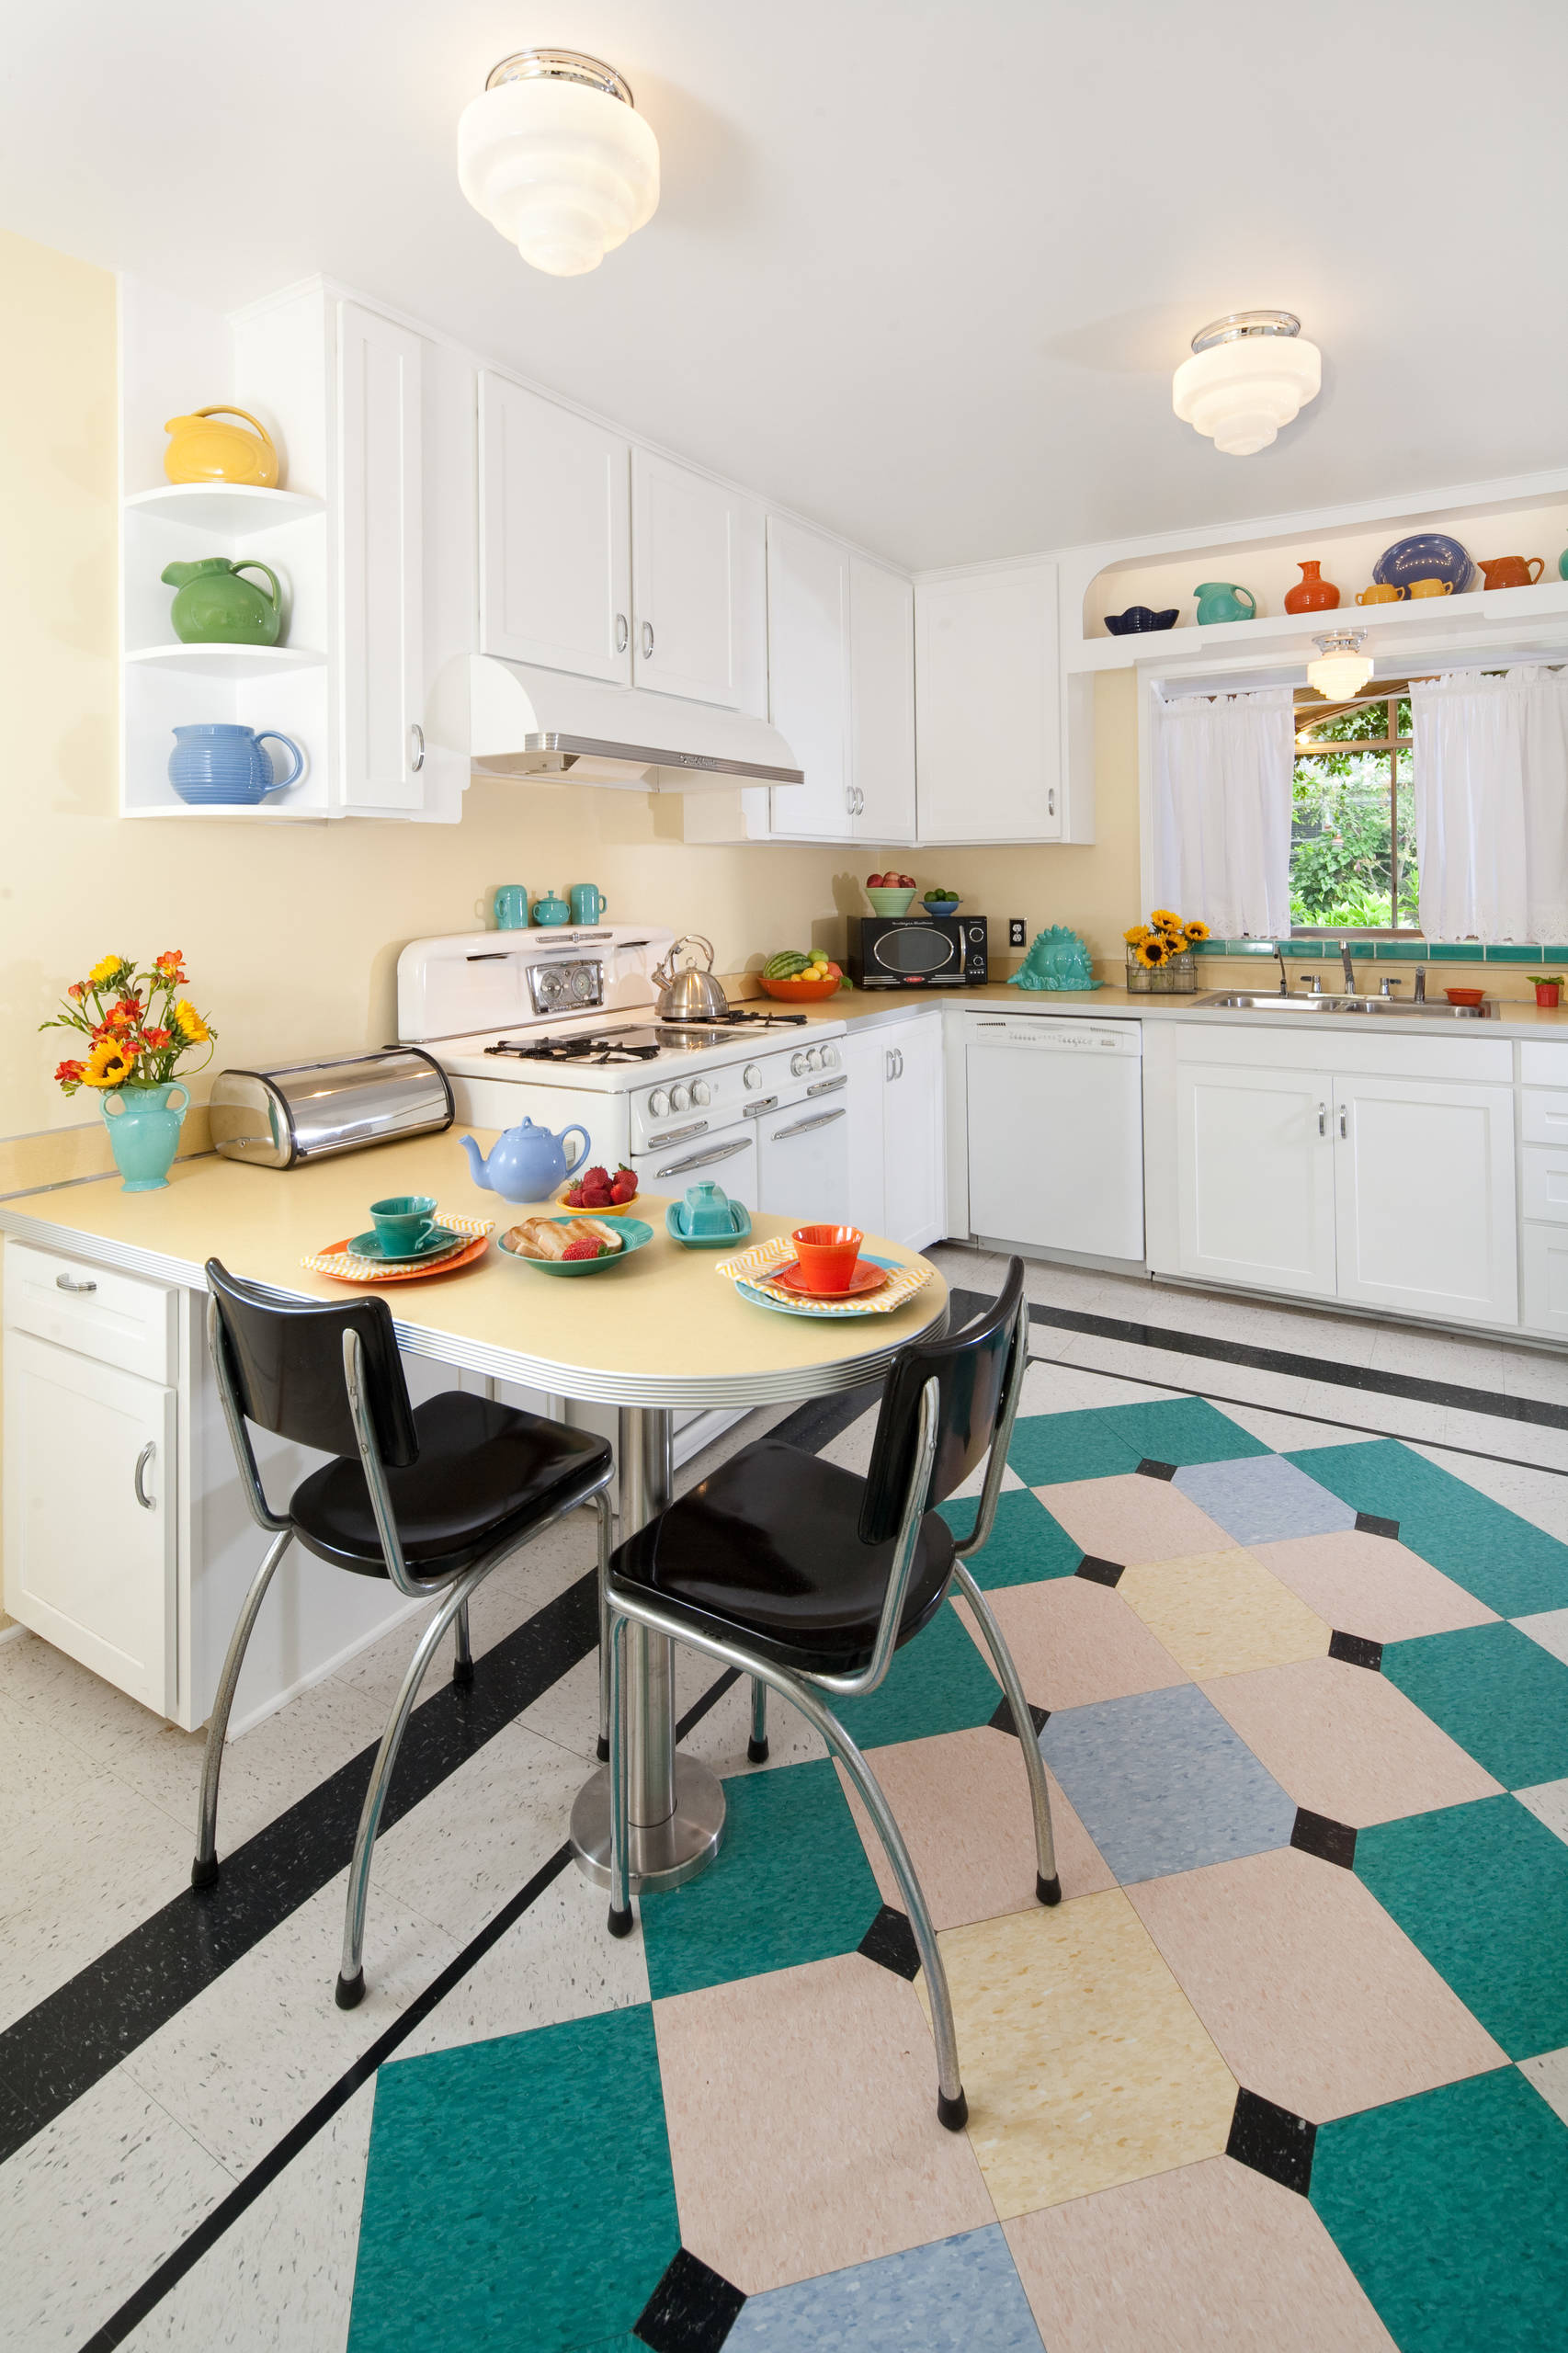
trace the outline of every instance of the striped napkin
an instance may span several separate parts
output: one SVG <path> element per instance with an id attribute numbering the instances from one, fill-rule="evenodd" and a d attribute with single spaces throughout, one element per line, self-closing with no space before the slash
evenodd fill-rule
<path id="1" fill-rule="evenodd" d="M 346 1250 L 305 1255 L 301 1263 L 306 1269 L 339 1279 L 369 1283 L 394 1267 L 402 1267 L 413 1262 L 369 1259 Z M 450 1232 L 455 1237 L 449 1249 L 431 1254 L 419 1262 L 422 1270 L 437 1268 L 475 1236 L 491 1234 L 495 1222 L 437 1210 L 431 1222 Z"/>
<path id="2" fill-rule="evenodd" d="M 923 1259 L 890 1269 L 884 1287 L 854 1301 L 812 1300 L 768 1281 L 768 1272 L 794 1260 L 796 1253 L 788 1237 L 775 1237 L 718 1265 L 713 1270 L 721 1276 L 747 1285 L 771 1300 L 813 1316 L 834 1318 L 871 1313 L 892 1313 L 903 1305 L 930 1279 L 933 1270 Z"/>

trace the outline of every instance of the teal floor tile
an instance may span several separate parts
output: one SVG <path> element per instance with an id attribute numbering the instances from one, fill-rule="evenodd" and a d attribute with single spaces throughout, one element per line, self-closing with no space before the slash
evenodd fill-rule
<path id="1" fill-rule="evenodd" d="M 853 1740 L 864 1749 L 984 1725 L 1001 1701 L 1000 1688 L 950 1603 L 945 1605 L 935 1620 L 895 1654 L 883 1683 L 875 1692 L 858 1699 L 829 1700 Z"/>
<path id="2" fill-rule="evenodd" d="M 1010 1489 L 1000 1496 L 991 1536 L 980 1553 L 970 1557 L 966 1564 L 983 1590 L 1074 1574 L 1083 1552 L 1032 1493 Z M 974 1525 L 976 1504 L 972 1498 L 939 1506 L 940 1513 L 961 1540 Z"/>
<path id="3" fill-rule="evenodd" d="M 377 2079 L 347 2353 L 478 2353 L 513 2345 L 554 2353 L 629 2334 L 680 2243 L 651 2010 L 643 2005 L 383 2066 Z"/>
<path id="4" fill-rule="evenodd" d="M 1272 1450 L 1204 1399 L 1177 1398 L 1102 1408 L 1100 1417 L 1141 1459 L 1170 1463 L 1179 1468 L 1266 1454 Z"/>
<path id="5" fill-rule="evenodd" d="M 1021 1416 L 1016 1422 L 1008 1452 L 1009 1465 L 1029 1487 L 1128 1473 L 1136 1470 L 1141 1452 L 1109 1426 L 1106 1415 L 1096 1408 L 1064 1413 Z"/>
<path id="6" fill-rule="evenodd" d="M 1398 1520 L 1401 1541 L 1505 1618 L 1568 1605 L 1568 1547 L 1395 1440 L 1310 1449 L 1290 1457 L 1306 1473 L 1361 1511 Z"/>
<path id="7" fill-rule="evenodd" d="M 1510 2056 L 1517 2060 L 1568 2046 L 1568 1848 L 1535 1815 L 1510 1795 L 1362 1828 L 1357 1837 L 1354 1870 L 1412 1941 Z"/>
<path id="8" fill-rule="evenodd" d="M 1507 1789 L 1520 1789 L 1568 1777 L 1568 1665 L 1505 1620 L 1384 1646 L 1381 1672 Z"/>
<path id="9" fill-rule="evenodd" d="M 1310 2199 L 1403 2353 L 1540 2353 L 1563 2343 L 1568 2310 L 1568 2130 L 1517 2070 L 1508 2067 L 1321 2126 L 1315 2145 Z"/>
<path id="10" fill-rule="evenodd" d="M 819 1760 L 729 1779 L 725 1785 L 727 1813 L 723 1844 L 714 1865 L 686 1885 L 641 1898 L 650 1990 L 655 1999 L 854 1951 L 876 1915 L 881 1900 L 833 1766 Z"/>

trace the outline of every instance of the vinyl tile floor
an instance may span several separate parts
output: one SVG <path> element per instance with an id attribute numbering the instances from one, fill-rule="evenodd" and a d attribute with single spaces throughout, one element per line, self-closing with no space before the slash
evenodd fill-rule
<path id="1" fill-rule="evenodd" d="M 684 1744 L 726 1778 L 729 1821 L 718 1863 L 685 1888 L 642 1901 L 634 1935 L 617 1941 L 561 1842 L 597 1733 L 587 1522 L 567 1525 L 474 1610 L 480 1688 L 515 1694 L 479 1731 L 434 1694 L 428 1787 L 385 1828 L 370 1888 L 366 2004 L 346 2015 L 330 2000 L 345 1876 L 327 1831 L 415 1636 L 403 1627 L 232 1747 L 224 1843 L 316 1838 L 326 1860 L 229 1952 L 190 1936 L 184 1881 L 199 1740 L 171 1731 L 28 1635 L 0 1641 L 0 2216 L 1 2341 L 29 2353 L 1380 2353 L 1533 2352 L 1560 2341 L 1568 2279 L 1568 1427 L 1529 1414 L 1568 1400 L 1565 1359 L 1031 1265 L 1035 1347 L 994 1534 L 972 1565 L 1017 1659 L 1051 1793 L 1062 1902 L 1041 1906 L 1023 1755 L 970 1610 L 951 1601 L 845 1721 L 881 1781 L 926 1889 L 956 2018 L 968 2126 L 939 2127 L 928 1995 L 896 1874 L 818 1736 L 775 1701 L 767 1763 L 748 1765 L 749 1688 L 687 1652 L 676 1663 Z M 873 1413 L 810 1408 L 795 1438 L 862 1469 Z M 937 1253 L 953 1282 L 983 1293 L 1001 1261 L 952 1246 Z M 965 1532 L 974 1483 L 943 1510 Z"/>

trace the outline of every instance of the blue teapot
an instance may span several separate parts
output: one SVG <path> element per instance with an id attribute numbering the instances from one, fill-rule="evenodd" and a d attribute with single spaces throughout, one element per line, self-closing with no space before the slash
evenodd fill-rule
<path id="1" fill-rule="evenodd" d="M 472 1136 L 461 1137 L 474 1184 L 514 1202 L 544 1200 L 566 1181 L 571 1166 L 580 1165 L 593 1148 L 586 1130 L 575 1122 L 556 1134 L 527 1119 L 498 1137 L 486 1159 Z M 574 1133 L 582 1139 L 582 1150 L 575 1164 L 568 1164 L 564 1148 L 567 1138 Z"/>

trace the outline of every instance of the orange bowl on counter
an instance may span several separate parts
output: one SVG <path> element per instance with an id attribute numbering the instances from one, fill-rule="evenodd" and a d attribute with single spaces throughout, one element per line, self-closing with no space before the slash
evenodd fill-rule
<path id="1" fill-rule="evenodd" d="M 840 992 L 842 982 L 836 976 L 820 980 L 804 975 L 785 979 L 772 979 L 758 973 L 759 985 L 767 995 L 787 1002 L 801 1003 L 824 1002 Z"/>
<path id="2" fill-rule="evenodd" d="M 1451 987 L 1445 990 L 1445 995 L 1449 1004 L 1465 1006 L 1478 1006 L 1484 1001 L 1484 990 L 1477 988 Z"/>

